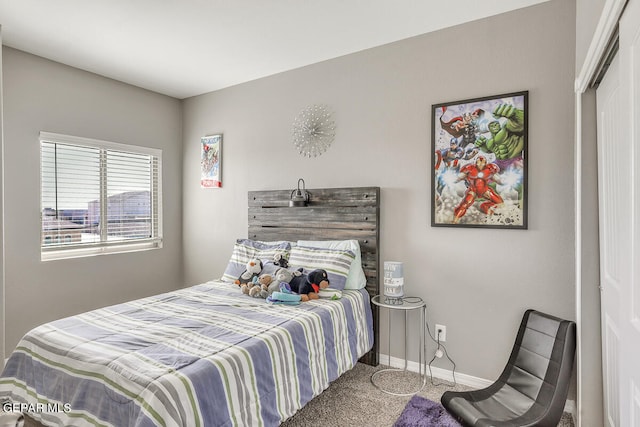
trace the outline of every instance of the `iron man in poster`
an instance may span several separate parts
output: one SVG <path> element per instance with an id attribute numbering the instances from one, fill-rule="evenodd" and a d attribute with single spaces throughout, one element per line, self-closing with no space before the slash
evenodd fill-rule
<path id="1" fill-rule="evenodd" d="M 479 205 L 481 211 L 488 215 L 492 214 L 495 207 L 503 203 L 503 199 L 493 188 L 489 186 L 490 181 L 494 181 L 499 184 L 501 184 L 500 180 L 497 175 L 501 169 L 494 163 L 487 163 L 487 159 L 483 156 L 477 156 L 475 164 L 471 163 L 464 165 L 460 170 L 457 181 L 466 181 L 467 189 L 463 198 L 454 211 L 454 216 L 453 223 L 458 223 L 460 219 L 464 216 L 470 206 L 471 207 L 477 198 L 482 198 L 486 200 Z"/>

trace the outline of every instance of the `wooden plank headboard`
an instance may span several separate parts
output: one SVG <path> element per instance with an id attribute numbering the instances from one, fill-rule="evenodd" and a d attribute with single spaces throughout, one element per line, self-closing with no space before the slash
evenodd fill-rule
<path id="1" fill-rule="evenodd" d="M 288 207 L 292 190 L 252 191 L 248 192 L 248 237 L 255 240 L 338 240 L 355 239 L 359 241 L 362 254 L 362 264 L 367 280 L 366 289 L 371 297 L 379 294 L 380 288 L 379 261 L 379 233 L 380 187 L 357 187 L 353 188 L 316 189 L 306 190 L 309 195 L 309 203 L 307 207 Z M 376 366 L 378 362 L 379 336 L 379 319 L 377 306 L 372 305 L 374 334 L 374 345 L 371 351 L 361 358 L 361 362 Z"/>

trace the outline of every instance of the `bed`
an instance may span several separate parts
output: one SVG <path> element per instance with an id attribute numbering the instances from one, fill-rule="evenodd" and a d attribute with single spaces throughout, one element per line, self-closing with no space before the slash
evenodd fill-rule
<path id="1" fill-rule="evenodd" d="M 14 409 L 21 410 L 43 425 L 166 426 L 216 426 L 253 425 L 276 426 L 292 415 L 358 361 L 377 365 L 377 312 L 371 307 L 370 296 L 378 293 L 378 245 L 379 191 L 378 187 L 308 190 L 311 195 L 308 207 L 288 208 L 289 190 L 248 192 L 248 240 L 255 242 L 317 240 L 357 240 L 361 249 L 361 262 L 367 284 L 361 289 L 345 289 L 338 300 L 315 300 L 295 306 L 272 304 L 240 293 L 237 286 L 218 280 L 171 292 L 96 310 L 42 325 L 25 335 L 8 360 L 0 380 L 0 400 L 11 399 Z"/>

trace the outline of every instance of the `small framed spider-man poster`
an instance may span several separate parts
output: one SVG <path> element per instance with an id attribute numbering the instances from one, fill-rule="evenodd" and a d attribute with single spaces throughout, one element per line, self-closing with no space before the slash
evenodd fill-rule
<path id="1" fill-rule="evenodd" d="M 527 187 L 528 91 L 518 92 L 432 105 L 432 177 L 431 226 L 527 229 Z"/>
<path id="2" fill-rule="evenodd" d="M 222 182 L 221 178 L 222 174 L 221 167 L 222 139 L 222 134 L 201 137 L 201 179 L 200 183 L 202 188 L 218 188 L 222 187 Z"/>

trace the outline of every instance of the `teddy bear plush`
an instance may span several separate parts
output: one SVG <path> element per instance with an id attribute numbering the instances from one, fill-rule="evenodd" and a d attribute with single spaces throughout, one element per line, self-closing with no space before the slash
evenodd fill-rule
<path id="1" fill-rule="evenodd" d="M 269 274 L 264 273 L 259 276 L 255 277 L 251 282 L 241 285 L 241 289 L 242 293 L 246 294 L 252 297 L 261 298 L 267 298 L 268 294 L 268 286 L 273 282 L 273 277 Z"/>
<path id="2" fill-rule="evenodd" d="M 267 291 L 267 295 L 269 296 L 276 292 L 280 291 L 280 283 L 290 283 L 294 277 L 294 273 L 286 268 L 280 266 L 275 272 L 273 281 L 269 285 Z M 294 272 L 300 276 L 301 272 Z"/>
<path id="3" fill-rule="evenodd" d="M 302 274 L 293 278 L 294 279 L 290 282 L 291 290 L 301 296 L 301 301 L 305 302 L 311 299 L 318 299 L 319 297 L 318 292 L 322 289 L 329 287 L 330 283 L 326 270 L 321 269 L 317 269 L 306 274 Z"/>
<path id="4" fill-rule="evenodd" d="M 239 286 L 241 286 L 248 283 L 253 282 L 254 277 L 258 277 L 263 268 L 262 260 L 257 259 L 252 259 L 247 262 L 245 271 L 233 282 Z"/>

